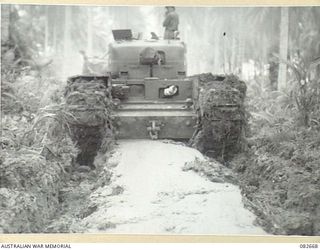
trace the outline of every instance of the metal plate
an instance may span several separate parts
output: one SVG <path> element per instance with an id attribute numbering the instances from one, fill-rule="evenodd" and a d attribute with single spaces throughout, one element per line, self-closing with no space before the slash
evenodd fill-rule
<path id="1" fill-rule="evenodd" d="M 112 30 L 113 36 L 115 41 L 124 40 L 132 40 L 132 31 L 129 29 L 121 29 L 117 30 Z"/>
<path id="2" fill-rule="evenodd" d="M 196 123 L 196 117 L 194 113 L 190 111 L 159 111 L 161 110 L 155 111 L 149 110 L 151 111 L 131 111 L 117 112 L 114 116 L 114 126 L 116 129 L 116 139 L 144 139 L 151 138 L 147 129 L 151 121 L 157 121 L 161 128 L 159 132 L 159 139 L 187 139 L 191 138 L 194 132 Z"/>

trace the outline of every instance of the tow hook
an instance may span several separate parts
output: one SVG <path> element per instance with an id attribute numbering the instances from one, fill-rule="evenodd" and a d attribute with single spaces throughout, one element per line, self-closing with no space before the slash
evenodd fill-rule
<path id="1" fill-rule="evenodd" d="M 149 121 L 150 125 L 150 126 L 147 127 L 147 132 L 148 130 L 151 139 L 154 140 L 158 139 L 158 134 L 160 130 L 161 129 L 156 120 L 151 120 L 153 121 Z"/>

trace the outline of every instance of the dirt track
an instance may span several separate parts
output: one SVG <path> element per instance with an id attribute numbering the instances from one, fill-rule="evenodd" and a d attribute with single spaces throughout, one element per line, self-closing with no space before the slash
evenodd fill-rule
<path id="1" fill-rule="evenodd" d="M 196 157 L 203 158 L 202 154 L 194 149 L 179 145 L 157 141 L 142 141 L 120 141 L 113 155 L 109 160 L 107 166 L 113 166 L 113 177 L 112 186 L 104 186 L 94 191 L 89 198 L 88 207 L 94 207 L 94 212 L 73 224 L 70 229 L 75 232 L 81 228 L 86 232 L 129 233 L 166 233 L 189 234 L 239 234 L 260 235 L 267 234 L 260 228 L 253 225 L 254 215 L 243 207 L 241 200 L 241 195 L 238 187 L 228 183 L 213 183 L 191 171 L 182 171 L 185 162 L 193 161 Z"/>

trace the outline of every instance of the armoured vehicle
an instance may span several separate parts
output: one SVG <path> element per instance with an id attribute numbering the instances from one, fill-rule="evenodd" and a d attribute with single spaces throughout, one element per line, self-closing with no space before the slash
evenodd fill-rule
<path id="1" fill-rule="evenodd" d="M 113 30 L 114 42 L 110 43 L 108 53 L 108 60 L 97 61 L 89 60 L 83 52 L 85 61 L 82 75 L 69 78 L 69 86 L 73 86 L 78 81 L 103 81 L 106 87 L 110 90 L 112 102 L 112 111 L 110 115 L 113 131 L 116 139 L 140 139 L 144 138 L 159 139 L 174 139 L 183 140 L 193 138 L 199 144 L 208 145 L 202 147 L 205 152 L 217 146 L 225 148 L 238 143 L 242 130 L 241 105 L 243 98 L 234 83 L 241 82 L 236 78 L 229 78 L 207 74 L 204 78 L 200 76 L 188 77 L 186 71 L 186 45 L 178 39 L 166 40 L 152 39 L 142 40 L 133 38 L 130 30 Z M 94 106 L 87 110 L 94 110 Z M 211 144 L 216 144 L 212 148 Z"/>
<path id="2" fill-rule="evenodd" d="M 111 44 L 109 50 L 110 55 L 109 64 L 110 70 L 115 77 L 112 81 L 112 85 L 121 88 L 126 92 L 125 97 L 121 99 L 115 110 L 115 124 L 118 138 L 145 138 L 149 137 L 153 139 L 163 138 L 188 139 L 192 137 L 196 123 L 196 116 L 192 108 L 193 88 L 193 80 L 186 78 L 186 65 L 185 55 L 186 49 L 184 43 L 178 40 L 134 40 L 129 42 L 116 42 Z"/>
<path id="3" fill-rule="evenodd" d="M 154 39 L 142 40 L 137 40 L 133 39 L 130 30 L 114 30 L 113 33 L 115 41 L 109 45 L 108 60 L 108 65 L 103 68 L 103 64 L 88 62 L 84 70 L 85 76 L 78 76 L 68 79 L 73 81 L 81 77 L 88 79 L 101 78 L 108 78 L 108 83 L 111 84 L 113 101 L 115 105 L 113 111 L 112 118 L 117 139 L 123 139 L 149 138 L 156 139 L 168 138 L 175 139 L 188 139 L 192 137 L 197 118 L 192 106 L 194 93 L 194 81 L 186 77 L 186 46 L 181 40 L 158 40 Z"/>

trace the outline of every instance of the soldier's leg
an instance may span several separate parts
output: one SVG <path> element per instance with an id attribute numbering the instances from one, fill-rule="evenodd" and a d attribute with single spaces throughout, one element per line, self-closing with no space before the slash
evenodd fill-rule
<path id="1" fill-rule="evenodd" d="M 165 30 L 164 35 L 164 39 L 170 39 L 169 36 L 169 32 L 171 31 Z"/>
<path id="2" fill-rule="evenodd" d="M 174 31 L 166 30 L 165 29 L 164 38 L 165 39 L 174 39 Z"/>

